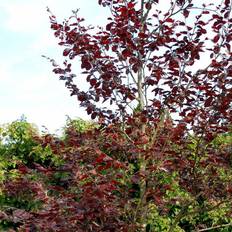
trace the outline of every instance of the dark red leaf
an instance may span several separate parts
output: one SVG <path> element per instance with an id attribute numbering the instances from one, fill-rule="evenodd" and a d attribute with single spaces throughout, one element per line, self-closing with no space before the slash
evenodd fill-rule
<path id="1" fill-rule="evenodd" d="M 68 48 L 63 51 L 63 56 L 68 56 L 71 51 L 71 49 L 68 49 Z"/>
<path id="2" fill-rule="evenodd" d="M 184 17 L 187 18 L 188 17 L 190 12 L 189 11 L 185 9 L 183 12 Z"/>
<path id="3" fill-rule="evenodd" d="M 95 119 L 97 117 L 97 113 L 95 112 L 94 111 L 91 115 L 91 119 Z"/>
<path id="4" fill-rule="evenodd" d="M 216 14 L 214 14 L 212 15 L 213 19 L 220 19 L 220 16 Z"/>
<path id="5" fill-rule="evenodd" d="M 207 98 L 204 104 L 205 107 L 209 107 L 211 104 L 213 100 L 213 99 L 214 98 L 210 97 L 208 98 Z"/>
<path id="6" fill-rule="evenodd" d="M 128 6 L 129 9 L 134 8 L 135 4 L 135 3 L 130 2 L 129 1 Z"/>
<path id="7" fill-rule="evenodd" d="M 110 31 L 110 30 L 114 23 L 112 22 L 106 25 L 106 30 L 109 31 Z"/>
<path id="8" fill-rule="evenodd" d="M 171 18 L 167 18 L 165 21 L 169 23 L 173 23 L 175 21 Z"/>
<path id="9" fill-rule="evenodd" d="M 218 35 L 217 35 L 213 38 L 213 42 L 216 43 L 219 41 L 220 36 Z"/>
<path id="10" fill-rule="evenodd" d="M 132 54 L 130 50 L 129 49 L 125 49 L 122 51 L 122 55 L 126 58 L 131 56 Z"/>
<path id="11" fill-rule="evenodd" d="M 90 82 L 91 86 L 95 86 L 97 82 L 97 80 L 95 79 L 91 79 Z"/>
<path id="12" fill-rule="evenodd" d="M 112 46 L 112 51 L 116 52 L 118 50 L 118 46 L 117 45 L 113 45 L 115 46 Z"/>
<path id="13" fill-rule="evenodd" d="M 27 166 L 21 163 L 22 164 L 18 164 L 18 170 L 21 172 L 19 173 L 25 174 L 29 172 L 29 170 Z"/>
<path id="14" fill-rule="evenodd" d="M 85 94 L 83 93 L 82 95 L 82 93 L 78 95 L 78 100 L 82 102 L 83 101 L 87 100 L 87 98 Z"/>
<path id="15" fill-rule="evenodd" d="M 231 0 L 225 0 L 225 2 L 224 3 L 226 7 L 229 7 L 230 5 Z"/>
<path id="16" fill-rule="evenodd" d="M 82 60 L 81 68 L 85 68 L 86 70 L 90 70 L 92 66 L 90 62 L 88 60 L 84 60 L 83 62 Z"/>
<path id="17" fill-rule="evenodd" d="M 61 28 L 62 26 L 60 24 L 54 23 L 56 24 L 51 24 L 51 28 L 54 30 L 57 30 Z"/>
<path id="18" fill-rule="evenodd" d="M 145 5 L 146 9 L 150 10 L 151 8 L 151 3 L 147 2 Z"/>

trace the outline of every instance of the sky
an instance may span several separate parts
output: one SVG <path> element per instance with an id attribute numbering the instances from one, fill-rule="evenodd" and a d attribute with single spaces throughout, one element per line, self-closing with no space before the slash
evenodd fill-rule
<path id="1" fill-rule="evenodd" d="M 53 58 L 59 62 L 63 62 L 62 53 L 62 48 L 58 46 L 52 30 L 50 28 L 47 7 L 55 14 L 60 21 L 70 16 L 73 10 L 80 9 L 80 16 L 86 18 L 86 24 L 101 25 L 107 17 L 105 9 L 101 7 L 97 4 L 97 0 L 32 0 L 8 0 L 6 1 L 0 1 L 0 124 L 11 122 L 18 119 L 24 114 L 28 121 L 37 125 L 41 129 L 45 126 L 51 133 L 55 133 L 64 125 L 67 118 L 66 115 L 72 118 L 80 117 L 84 119 L 88 119 L 87 115 L 84 110 L 79 108 L 78 103 L 75 97 L 70 97 L 69 91 L 64 87 L 64 82 L 60 81 L 56 75 L 52 73 L 52 66 L 42 55 Z"/>

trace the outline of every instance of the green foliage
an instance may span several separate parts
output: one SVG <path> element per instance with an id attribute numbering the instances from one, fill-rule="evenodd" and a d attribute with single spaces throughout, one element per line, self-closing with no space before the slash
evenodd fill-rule
<path id="1" fill-rule="evenodd" d="M 149 225 L 149 230 L 147 227 L 147 231 L 150 232 L 159 232 L 168 231 L 168 230 L 170 227 L 172 222 L 172 218 L 165 216 L 167 215 L 162 215 L 159 211 L 159 209 L 153 204 L 152 203 L 149 207 L 149 212 L 147 225 Z M 173 232 L 184 232 L 184 230 L 180 228 L 182 227 L 177 226 L 174 230 Z"/>
<path id="2" fill-rule="evenodd" d="M 232 218 L 228 217 L 227 213 L 230 207 L 228 203 L 226 205 L 226 203 L 218 207 L 214 210 L 208 212 L 204 212 L 204 211 L 197 213 L 199 214 L 191 215 L 191 214 L 180 221 L 179 225 L 183 228 L 184 228 L 184 231 L 190 232 L 194 230 L 195 229 L 195 225 L 201 225 L 202 228 L 211 228 L 219 226 L 216 228 L 209 231 L 218 232 L 227 232 L 231 231 L 232 227 Z M 229 226 L 221 227 L 220 229 L 220 225 L 227 225 Z M 231 226 L 229 225 L 227 224 L 231 224 Z"/>
<path id="3" fill-rule="evenodd" d="M 42 164 L 46 166 L 60 166 L 63 164 L 63 160 L 58 156 L 54 154 L 50 146 L 48 145 L 44 147 L 40 146 L 42 145 L 38 145 L 33 147 L 32 148 L 28 156 L 29 159 L 34 161 L 34 162 Z"/>
<path id="4" fill-rule="evenodd" d="M 63 129 L 64 133 L 64 137 L 65 136 L 69 129 L 75 129 L 76 131 L 77 132 L 82 133 L 97 127 L 97 124 L 91 121 L 87 121 L 80 118 L 74 119 L 69 118 L 71 117 L 67 117 L 66 124 Z"/>
<path id="5" fill-rule="evenodd" d="M 63 160 L 59 156 L 54 154 L 49 144 L 44 146 L 40 142 L 37 138 L 40 138 L 38 130 L 36 126 L 27 122 L 23 116 L 22 118 L 11 123 L 2 125 L 0 128 L 0 212 L 2 211 L 12 212 L 16 209 L 20 209 L 32 212 L 38 210 L 41 206 L 41 200 L 35 198 L 35 196 L 32 191 L 25 186 L 25 191 L 20 191 L 20 190 L 13 195 L 4 190 L 3 186 L 7 183 L 13 183 L 18 180 L 19 180 L 22 174 L 26 180 L 36 183 L 41 180 L 46 181 L 45 176 L 35 170 L 31 172 L 29 176 L 27 173 L 21 173 L 18 169 L 20 164 L 27 165 L 24 167 L 33 167 L 34 163 L 42 165 L 46 167 L 53 166 L 58 167 L 63 164 Z M 10 228 L 17 228 L 19 224 L 7 219 L 5 219 L 0 221 L 0 231 L 4 231 Z"/>
<path id="6" fill-rule="evenodd" d="M 22 196 L 17 196 L 13 197 L 13 196 L 0 195 L 0 206 L 5 206 L 2 208 L 6 208 L 9 210 L 13 208 L 24 209 L 29 211 L 35 211 L 40 208 L 41 208 L 41 201 L 35 200 L 33 200 L 33 197 L 29 194 L 25 194 Z"/>
<path id="7" fill-rule="evenodd" d="M 27 122 L 25 118 L 21 118 L 20 120 L 17 120 L 9 124 L 3 125 L 0 129 L 0 158 L 3 163 L 7 162 L 3 165 L 10 169 L 15 167 L 16 164 L 18 160 L 22 160 L 23 162 L 28 163 L 30 160 L 29 156 L 31 151 L 32 151 L 33 147 L 37 146 L 39 144 L 32 138 L 37 135 L 38 135 L 38 131 L 36 127 L 33 125 Z"/>
<path id="8" fill-rule="evenodd" d="M 35 139 L 40 136 L 38 130 L 36 126 L 26 121 L 24 117 L 19 120 L 17 120 L 9 124 L 3 125 L 0 129 L 0 169 L 4 167 L 10 170 L 15 168 L 18 161 L 20 161 L 30 166 L 34 162 L 46 165 L 46 166 L 51 165 L 61 165 L 62 163 L 58 156 L 54 155 L 52 150 L 49 145 L 45 146 L 41 146 L 41 144 Z"/>
<path id="9" fill-rule="evenodd" d="M 232 148 L 232 132 L 228 132 L 230 133 L 225 133 L 217 136 L 212 142 L 213 145 L 216 146 L 226 146 Z"/>

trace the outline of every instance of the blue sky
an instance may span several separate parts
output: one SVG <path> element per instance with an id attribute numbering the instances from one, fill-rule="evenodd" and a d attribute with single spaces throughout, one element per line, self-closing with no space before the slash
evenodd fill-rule
<path id="1" fill-rule="evenodd" d="M 43 124 L 53 133 L 58 129 L 62 127 L 66 119 L 66 115 L 87 119 L 87 116 L 83 110 L 79 108 L 78 103 L 74 97 L 70 97 L 68 90 L 64 87 L 64 83 L 58 80 L 58 77 L 53 74 L 51 64 L 45 59 L 40 56 L 45 55 L 62 62 L 62 48 L 59 48 L 51 30 L 46 9 L 47 5 L 58 19 L 62 20 L 71 16 L 71 11 L 80 8 L 80 15 L 87 19 L 87 24 L 102 25 L 107 17 L 105 9 L 100 7 L 97 3 L 97 0 L 68 0 L 9 0 L 0 2 L 0 101 L 0 124 L 10 122 L 19 118 L 23 114 L 27 117 L 28 121 L 34 123 L 40 128 Z M 79 71 L 77 67 L 76 71 Z"/>

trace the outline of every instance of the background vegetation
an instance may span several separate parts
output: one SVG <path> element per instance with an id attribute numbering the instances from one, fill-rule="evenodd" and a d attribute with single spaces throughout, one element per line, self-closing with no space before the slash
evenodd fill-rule
<path id="1" fill-rule="evenodd" d="M 99 231 L 115 230 L 114 226 L 115 220 L 123 227 L 141 231 L 133 227 L 134 209 L 133 203 L 139 205 L 140 195 L 135 174 L 136 164 L 131 160 L 125 160 L 126 156 L 130 157 L 128 146 L 122 138 L 111 130 L 105 140 L 105 131 L 99 129 L 96 124 L 79 119 L 68 119 L 66 125 L 63 129 L 63 135 L 59 137 L 48 134 L 40 135 L 35 126 L 27 122 L 25 117 L 6 125 L 1 126 L 0 160 L 1 185 L 0 200 L 1 220 L 0 225 L 2 231 L 26 231 L 26 227 L 33 231 L 73 231 L 96 230 L 100 227 Z M 217 190 L 219 195 L 212 199 L 207 199 L 203 196 L 194 199 L 187 189 L 182 185 L 178 170 L 167 172 L 164 167 L 153 173 L 155 179 L 154 183 L 157 187 L 158 194 L 154 192 L 154 196 L 148 196 L 149 201 L 146 221 L 140 224 L 146 223 L 146 231 L 171 231 L 187 231 L 218 231 L 229 232 L 232 228 L 230 201 L 222 200 L 219 207 L 215 206 L 208 208 L 213 202 L 218 200 L 217 197 L 225 199 L 225 192 L 219 193 L 221 189 Z M 214 148 L 218 150 L 227 149 L 232 150 L 232 140 L 231 133 L 226 133 L 215 138 L 211 143 Z M 226 170 L 218 165 L 213 171 L 218 173 L 217 177 L 220 185 L 232 179 L 231 166 Z M 188 151 L 195 151 L 197 138 L 193 136 L 188 139 Z M 183 204 L 188 201 L 188 206 L 183 210 Z M 124 165 L 129 162 L 126 169 Z M 204 169 L 198 171 L 204 172 Z"/>

